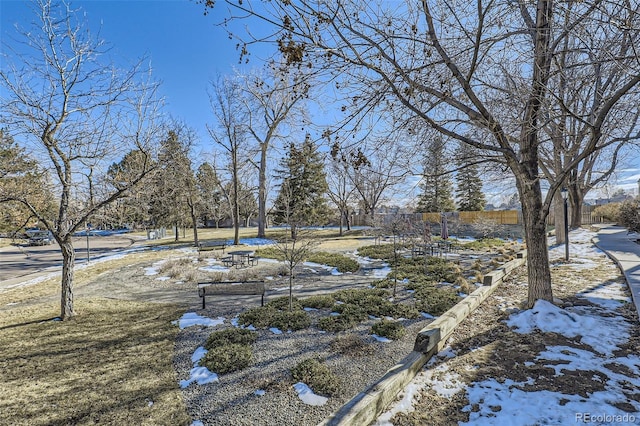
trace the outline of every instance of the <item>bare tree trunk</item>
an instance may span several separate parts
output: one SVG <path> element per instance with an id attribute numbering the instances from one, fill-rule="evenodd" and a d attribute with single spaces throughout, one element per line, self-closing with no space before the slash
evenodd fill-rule
<path id="1" fill-rule="evenodd" d="M 70 237 L 67 237 L 60 245 L 63 258 L 62 275 L 61 315 L 61 319 L 65 320 L 69 319 L 75 315 L 74 306 L 73 287 L 74 275 L 75 253 Z"/>
<path id="2" fill-rule="evenodd" d="M 542 197 L 539 185 L 530 180 L 524 185 L 520 184 L 519 187 L 527 186 L 530 190 L 525 190 L 521 192 L 522 210 L 527 250 L 528 274 L 528 294 L 527 307 L 530 308 L 540 299 L 553 302 L 546 232 L 546 225 L 544 217 L 542 213 Z"/>
<path id="3" fill-rule="evenodd" d="M 570 225 L 571 229 L 578 228 L 582 226 L 582 215 L 583 195 L 579 188 L 574 185 L 570 185 L 568 189 L 569 193 L 568 196 L 570 204 L 569 207 Z"/>
<path id="4" fill-rule="evenodd" d="M 197 224 L 197 220 L 194 205 L 190 205 L 191 209 L 190 210 L 193 229 L 194 237 L 194 246 L 197 247 L 199 242 L 198 237 Z"/>
<path id="5" fill-rule="evenodd" d="M 553 211 L 554 217 L 554 224 L 556 240 L 556 244 L 562 244 L 566 241 L 565 237 L 564 216 L 564 201 L 561 195 L 558 190 L 554 197 Z"/>
<path id="6" fill-rule="evenodd" d="M 261 152 L 261 157 L 259 167 L 259 178 L 258 201 L 258 231 L 257 238 L 266 238 L 266 199 L 267 195 L 266 186 L 266 173 L 267 155 L 266 146 L 263 146 Z"/>

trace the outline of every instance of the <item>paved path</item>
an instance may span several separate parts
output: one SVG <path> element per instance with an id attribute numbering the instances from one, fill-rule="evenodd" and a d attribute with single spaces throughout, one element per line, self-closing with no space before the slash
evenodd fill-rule
<path id="1" fill-rule="evenodd" d="M 47 246 L 28 246 L 12 245 L 0 248 L 0 292 L 18 286 L 25 282 L 59 272 L 62 264 L 62 257 L 59 246 L 55 243 Z M 89 253 L 91 260 L 115 254 L 124 249 L 130 248 L 138 240 L 133 236 L 117 234 L 110 236 L 90 236 L 89 243 L 90 248 Z M 74 237 L 73 241 L 76 254 L 76 266 L 87 262 L 87 237 Z"/>
<path id="2" fill-rule="evenodd" d="M 626 228 L 618 226 L 608 225 L 601 225 L 598 233 L 594 239 L 596 246 L 607 253 L 613 260 L 617 262 L 625 277 L 632 295 L 633 301 L 639 314 L 640 314 L 640 244 L 636 243 L 637 234 L 627 234 Z"/>

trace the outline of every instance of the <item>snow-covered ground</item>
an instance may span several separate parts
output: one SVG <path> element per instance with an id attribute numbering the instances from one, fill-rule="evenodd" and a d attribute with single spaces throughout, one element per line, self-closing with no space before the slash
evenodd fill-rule
<path id="1" fill-rule="evenodd" d="M 536 378 L 530 377 L 525 381 L 491 379 L 468 383 L 460 380 L 460 375 L 450 369 L 450 364 L 457 355 L 450 347 L 437 354 L 406 388 L 403 397 L 378 419 L 377 426 L 391 425 L 390 420 L 396 413 L 413 411 L 414 397 L 422 389 L 431 389 L 442 397 L 449 398 L 458 393 L 465 392 L 469 404 L 462 409 L 469 412 L 469 422 L 458 424 L 480 425 L 561 425 L 583 423 L 606 425 L 640 424 L 640 402 L 636 399 L 640 391 L 640 356 L 633 354 L 623 357 L 616 356 L 619 346 L 629 340 L 632 325 L 615 310 L 622 304 L 630 302 L 625 292 L 625 287 L 612 277 L 600 283 L 589 283 L 589 290 L 578 295 L 595 305 L 562 307 L 543 301 L 538 301 L 533 309 L 514 312 L 505 322 L 514 331 L 521 334 L 544 333 L 557 333 L 590 346 L 593 351 L 563 345 L 548 346 L 535 355 L 533 359 L 554 371 L 555 376 L 561 376 L 569 372 L 593 374 L 593 380 L 604 381 L 604 390 L 590 393 L 586 397 L 578 392 L 566 393 L 535 389 Z M 577 271 L 595 266 L 606 255 L 591 243 L 594 233 L 584 230 L 570 232 L 570 263 L 563 266 Z M 550 248 L 550 260 L 560 263 L 564 256 L 564 245 Z M 621 400 L 635 408 L 635 413 L 623 410 L 617 405 Z"/>

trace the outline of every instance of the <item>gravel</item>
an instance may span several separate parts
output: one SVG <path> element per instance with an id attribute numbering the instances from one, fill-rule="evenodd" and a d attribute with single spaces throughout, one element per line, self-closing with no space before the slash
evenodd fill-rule
<path id="1" fill-rule="evenodd" d="M 202 385 L 192 384 L 182 390 L 188 411 L 194 421 L 199 420 L 208 425 L 317 425 L 356 395 L 375 382 L 399 361 L 412 351 L 415 337 L 418 331 L 429 323 L 432 319 L 403 320 L 408 332 L 402 340 L 388 342 L 379 342 L 369 334 L 371 326 L 376 320 L 368 320 L 353 330 L 340 333 L 328 333 L 316 328 L 317 320 L 329 310 L 309 312 L 314 319 L 312 326 L 306 329 L 282 334 L 275 334 L 268 330 L 258 330 L 259 338 L 252 347 L 254 356 L 252 365 L 244 370 L 219 376 L 219 382 Z M 341 378 L 341 385 L 338 394 L 329 398 L 324 406 L 307 405 L 299 399 L 293 387 L 294 381 L 289 371 L 301 361 L 313 357 L 321 357 L 333 372 Z M 219 303 L 216 309 L 200 314 L 212 318 L 225 315 L 225 325 L 209 328 L 196 326 L 183 329 L 179 334 L 176 343 L 174 364 L 180 380 L 188 378 L 193 364 L 190 357 L 198 347 L 203 345 L 207 337 L 212 331 L 231 326 L 233 312 Z M 330 346 L 338 336 L 363 339 L 364 347 L 345 354 L 339 353 Z M 265 390 L 264 395 L 258 396 L 256 390 Z"/>

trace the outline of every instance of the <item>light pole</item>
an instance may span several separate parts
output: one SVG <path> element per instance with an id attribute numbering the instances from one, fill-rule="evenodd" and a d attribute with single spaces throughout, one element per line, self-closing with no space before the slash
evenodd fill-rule
<path id="1" fill-rule="evenodd" d="M 561 191 L 561 195 L 563 200 L 564 220 L 564 225 L 565 247 L 565 260 L 568 261 L 569 259 L 569 235 L 568 212 L 568 190 L 563 187 Z"/>
<path id="2" fill-rule="evenodd" d="M 90 255 L 89 236 L 90 226 L 89 224 L 85 224 L 86 237 L 87 253 L 87 263 L 91 262 L 90 261 Z"/>

